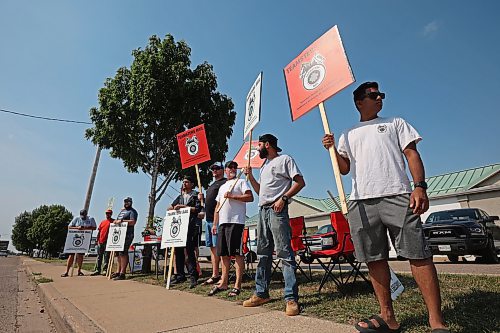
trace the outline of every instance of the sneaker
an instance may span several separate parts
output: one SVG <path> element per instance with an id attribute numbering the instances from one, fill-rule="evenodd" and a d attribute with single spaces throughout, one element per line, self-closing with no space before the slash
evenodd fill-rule
<path id="1" fill-rule="evenodd" d="M 171 279 L 170 285 L 174 285 L 182 283 L 186 281 L 187 281 L 186 277 L 177 277 L 173 279 Z"/>
<path id="2" fill-rule="evenodd" d="M 190 284 L 189 288 L 192 289 L 196 287 L 198 283 L 197 284 L 197 279 L 195 277 L 191 277 L 190 280 Z"/>
<path id="3" fill-rule="evenodd" d="M 125 280 L 126 278 L 125 274 L 118 274 L 117 276 L 112 279 L 116 281 L 119 280 Z"/>
<path id="4" fill-rule="evenodd" d="M 300 310 L 297 301 L 293 300 L 290 300 L 286 302 L 286 307 L 285 314 L 289 316 L 295 316 L 299 314 Z"/>
<path id="5" fill-rule="evenodd" d="M 110 278 L 114 279 L 112 278 L 115 278 L 121 274 L 117 272 L 113 273 L 112 273 L 110 277 Z"/>
<path id="6" fill-rule="evenodd" d="M 92 274 L 91 272 L 91 276 L 96 276 L 100 275 L 100 272 L 96 271 L 95 270 Z"/>
<path id="7" fill-rule="evenodd" d="M 268 302 L 272 299 L 268 298 L 263 298 L 259 297 L 256 295 L 252 295 L 249 299 L 244 301 L 243 304 L 244 307 L 254 307 L 259 306 Z"/>

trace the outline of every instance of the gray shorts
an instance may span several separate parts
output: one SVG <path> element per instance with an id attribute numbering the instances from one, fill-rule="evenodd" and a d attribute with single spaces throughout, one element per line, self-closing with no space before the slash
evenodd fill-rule
<path id="1" fill-rule="evenodd" d="M 420 216 L 413 213 L 409 205 L 410 193 L 386 197 L 350 201 L 348 218 L 351 234 L 355 249 L 355 254 L 358 261 L 363 262 L 370 262 L 379 260 L 388 259 L 389 251 L 389 241 L 387 237 L 388 232 L 398 256 L 408 259 L 425 259 L 433 256 L 424 237 Z"/>

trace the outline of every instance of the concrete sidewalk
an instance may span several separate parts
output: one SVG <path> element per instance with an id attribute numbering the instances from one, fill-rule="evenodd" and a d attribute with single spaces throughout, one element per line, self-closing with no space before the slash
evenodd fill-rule
<path id="1" fill-rule="evenodd" d="M 353 327 L 319 319 L 304 316 L 288 317 L 282 311 L 273 311 L 263 308 L 246 308 L 236 303 L 176 290 L 167 290 L 161 287 L 128 280 L 122 281 L 111 281 L 102 276 L 92 277 L 88 276 L 60 278 L 64 268 L 58 265 L 43 263 L 26 257 L 23 263 L 29 273 L 36 272 L 47 278 L 51 278 L 54 282 L 38 284 L 38 291 L 59 332 L 204 332 L 294 332 L 301 333 L 310 331 L 313 326 L 316 333 L 357 332 Z"/>

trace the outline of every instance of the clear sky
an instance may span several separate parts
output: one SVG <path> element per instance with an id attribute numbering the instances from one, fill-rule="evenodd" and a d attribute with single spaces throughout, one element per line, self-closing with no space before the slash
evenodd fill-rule
<path id="1" fill-rule="evenodd" d="M 178 40 L 184 39 L 192 49 L 192 64 L 207 61 L 213 65 L 218 78 L 219 90 L 233 99 L 237 116 L 228 157 L 233 157 L 243 142 L 243 125 L 245 96 L 260 70 L 264 72 L 261 121 L 254 130 L 255 135 L 271 132 L 276 135 L 283 150 L 295 158 L 304 175 L 307 186 L 300 194 L 325 199 L 328 189 L 336 192 L 329 155 L 321 146 L 322 126 L 317 108 L 295 122 L 291 121 L 282 69 L 307 46 L 334 25 L 338 26 L 357 82 L 325 102 L 332 130 L 338 134 L 360 120 L 352 102 L 352 91 L 360 82 L 376 80 L 387 95 L 381 116 L 402 116 L 420 132 L 424 139 L 419 145 L 428 176 L 500 162 L 498 87 L 500 80 L 500 38 L 499 1 L 371 1 L 143 1 L 29 1 L 7 0 L 0 2 L 0 109 L 48 117 L 89 121 L 89 109 L 97 104 L 97 94 L 107 77 L 112 77 L 120 66 L 131 66 L 131 50 L 146 46 L 149 36 L 171 34 Z M 63 204 L 76 215 L 83 205 L 96 147 L 84 139 L 85 125 L 51 122 L 0 113 L 0 181 L 1 187 L 0 238 L 9 238 L 15 216 L 44 204 Z M 127 174 L 119 160 L 110 159 L 108 151 L 103 151 L 89 213 L 101 221 L 109 197 L 115 197 L 115 212 L 125 196 L 132 196 L 139 215 L 136 240 L 146 220 L 149 179 L 145 174 Z M 176 191 L 172 187 L 156 207 L 156 214 L 163 216 Z M 350 192 L 350 178 L 344 178 L 346 192 Z M 256 213 L 256 205 L 251 205 L 247 215 Z"/>

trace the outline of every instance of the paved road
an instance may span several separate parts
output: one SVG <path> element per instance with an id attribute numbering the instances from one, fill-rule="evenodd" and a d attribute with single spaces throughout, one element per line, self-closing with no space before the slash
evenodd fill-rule
<path id="1" fill-rule="evenodd" d="M 45 311 L 36 292 L 36 288 L 31 277 L 27 276 L 24 266 L 21 263 L 20 257 L 14 256 L 0 257 L 0 331 L 6 333 L 56 332 L 47 313 Z"/>

